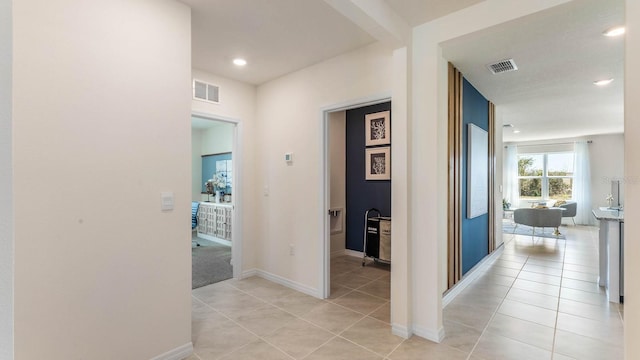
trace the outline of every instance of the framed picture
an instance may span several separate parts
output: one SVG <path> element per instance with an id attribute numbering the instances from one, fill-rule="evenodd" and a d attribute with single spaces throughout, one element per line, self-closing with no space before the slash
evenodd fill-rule
<path id="1" fill-rule="evenodd" d="M 365 133 L 365 146 L 386 145 L 390 144 L 390 111 L 384 111 L 365 115 Z"/>
<path id="2" fill-rule="evenodd" d="M 391 180 L 390 153 L 390 146 L 385 147 L 369 148 L 365 150 L 365 162 L 366 180 Z"/>

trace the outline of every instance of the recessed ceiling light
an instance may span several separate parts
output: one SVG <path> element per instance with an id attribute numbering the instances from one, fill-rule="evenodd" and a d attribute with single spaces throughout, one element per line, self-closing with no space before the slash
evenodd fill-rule
<path id="1" fill-rule="evenodd" d="M 623 35 L 625 32 L 625 27 L 619 26 L 621 27 L 615 27 L 607 30 L 603 32 L 604 37 L 605 36 L 612 37 Z"/>
<path id="2" fill-rule="evenodd" d="M 595 86 L 596 85 L 599 86 L 603 86 L 608 84 L 612 82 L 615 79 L 611 78 L 610 79 L 598 80 L 593 82 Z"/>
<path id="3" fill-rule="evenodd" d="M 233 64 L 237 66 L 245 66 L 247 63 L 248 62 L 244 59 L 240 58 L 237 58 L 233 60 Z"/>
<path id="4" fill-rule="evenodd" d="M 520 130 L 513 130 L 513 133 L 516 134 L 520 133 Z"/>

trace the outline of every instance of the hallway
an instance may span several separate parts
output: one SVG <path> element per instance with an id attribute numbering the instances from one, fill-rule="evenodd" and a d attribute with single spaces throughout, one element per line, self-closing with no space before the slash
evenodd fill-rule
<path id="1" fill-rule="evenodd" d="M 561 228 L 567 240 L 505 234 L 504 252 L 494 262 L 479 269 L 480 275 L 444 309 L 445 340 L 438 344 L 416 337 L 406 340 L 391 334 L 389 314 L 389 272 L 383 267 L 360 267 L 360 259 L 344 256 L 332 260 L 332 295 L 330 299 L 320 300 L 257 277 L 238 281 L 230 280 L 194 290 L 192 330 L 194 353 L 189 359 L 393 359 L 485 359 L 621 359 L 623 347 L 622 306 L 608 302 L 604 293 L 597 285 L 597 228 L 569 226 Z"/>

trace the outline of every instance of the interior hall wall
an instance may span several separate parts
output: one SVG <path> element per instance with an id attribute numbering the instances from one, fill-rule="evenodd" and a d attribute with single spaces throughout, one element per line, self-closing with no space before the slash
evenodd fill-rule
<path id="1" fill-rule="evenodd" d="M 321 258 L 324 230 L 324 199 L 321 194 L 324 180 L 323 159 L 323 109 L 353 101 L 375 98 L 389 98 L 392 85 L 392 51 L 380 44 L 374 44 L 339 56 L 263 84 L 258 87 L 257 130 L 260 136 L 256 138 L 256 168 L 259 174 L 254 184 L 260 192 L 254 204 L 260 216 L 253 225 L 257 230 L 257 241 L 260 254 L 259 269 L 282 278 L 311 293 L 320 294 L 323 264 Z M 284 160 L 284 153 L 294 153 L 293 164 L 287 164 Z M 295 255 L 290 255 L 290 244 L 295 248 Z"/>
<path id="2" fill-rule="evenodd" d="M 254 225 L 263 215 L 256 206 L 256 202 L 262 195 L 261 180 L 262 176 L 259 172 L 255 154 L 259 136 L 256 118 L 256 86 L 230 79 L 199 69 L 192 69 L 192 78 L 220 86 L 220 102 L 216 104 L 194 99 L 192 99 L 192 109 L 193 113 L 216 119 L 238 122 L 234 134 L 237 140 L 234 154 L 235 180 L 235 186 L 243 191 L 234 191 L 233 200 L 235 206 L 235 221 L 237 226 L 234 239 L 242 238 L 242 254 L 240 274 L 244 271 L 253 269 L 258 266 L 259 248 L 259 229 Z"/>
<path id="3" fill-rule="evenodd" d="M 14 66 L 13 79 L 13 138 L 15 229 L 15 359 L 152 359 L 174 350 L 186 357 L 191 348 L 191 261 L 189 217 L 191 194 L 190 184 L 191 38 L 190 8 L 171 0 L 53 0 L 47 1 L 25 0 L 13 3 Z M 174 210 L 161 211 L 161 191 L 174 193 Z"/>
<path id="4" fill-rule="evenodd" d="M 13 314 L 14 246 L 13 221 L 14 217 L 13 200 L 12 115 L 12 0 L 0 0 L 0 305 L 0 355 L 0 359 L 13 359 Z"/>
<path id="5" fill-rule="evenodd" d="M 346 218 L 346 249 L 363 252 L 364 230 L 364 216 L 367 209 L 377 208 L 382 216 L 391 216 L 391 180 L 366 180 L 365 151 L 365 116 L 368 114 L 391 110 L 391 101 L 379 104 L 348 110 L 346 114 L 346 200 L 347 207 Z M 393 122 L 392 115 L 390 119 L 392 126 Z M 377 216 L 377 212 L 370 215 Z"/>
<path id="6" fill-rule="evenodd" d="M 329 138 L 329 142 L 330 182 L 330 208 L 342 208 L 341 214 L 334 221 L 340 222 L 341 230 L 330 234 L 330 252 L 332 257 L 345 254 L 345 240 L 346 242 L 344 222 L 346 211 L 346 125 L 346 115 L 345 111 L 336 111 L 329 114 L 328 134 Z"/>
<path id="7" fill-rule="evenodd" d="M 461 217 L 462 221 L 461 228 L 461 254 L 462 276 L 466 273 L 488 254 L 489 232 L 489 213 L 483 214 L 471 219 L 467 217 L 468 205 L 469 207 L 468 168 L 469 159 L 468 152 L 468 125 L 473 124 L 488 132 L 489 120 L 488 118 L 489 112 L 488 100 L 480 93 L 465 79 L 463 79 L 462 102 L 462 158 L 460 166 L 461 170 Z"/>

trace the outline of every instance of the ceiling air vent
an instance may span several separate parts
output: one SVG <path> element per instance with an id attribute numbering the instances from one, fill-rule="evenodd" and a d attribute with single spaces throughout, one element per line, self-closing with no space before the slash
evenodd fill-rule
<path id="1" fill-rule="evenodd" d="M 518 70 L 518 68 L 513 59 L 505 59 L 507 60 L 503 60 L 490 64 L 487 65 L 488 69 L 494 74 L 496 74 Z"/>
<path id="2" fill-rule="evenodd" d="M 209 102 L 219 104 L 219 86 L 203 82 L 198 80 L 193 80 L 193 98 L 196 99 Z"/>

